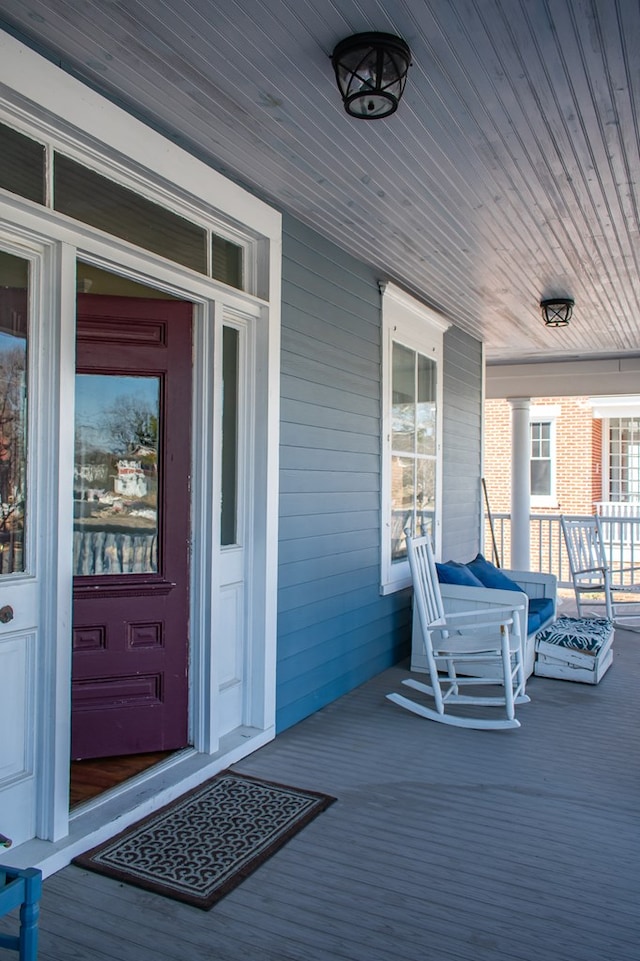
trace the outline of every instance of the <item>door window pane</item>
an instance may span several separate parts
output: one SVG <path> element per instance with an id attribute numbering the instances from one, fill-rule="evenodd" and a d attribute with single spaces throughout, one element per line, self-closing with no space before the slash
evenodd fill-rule
<path id="1" fill-rule="evenodd" d="M 143 574 L 157 572 L 158 519 L 157 515 L 159 456 L 160 379 L 156 377 L 97 374 L 77 374 L 76 379 L 76 417 L 74 483 L 74 575 Z"/>
<path id="2" fill-rule="evenodd" d="M 14 574 L 25 570 L 24 542 L 25 536 L 27 458 L 27 355 L 29 264 L 24 259 L 0 252 L 0 574 Z"/>
<path id="3" fill-rule="evenodd" d="M 224 547 L 237 543 L 237 489 L 238 461 L 238 381 L 239 331 L 230 327 L 223 327 L 223 374 L 222 451 L 221 543 Z"/>

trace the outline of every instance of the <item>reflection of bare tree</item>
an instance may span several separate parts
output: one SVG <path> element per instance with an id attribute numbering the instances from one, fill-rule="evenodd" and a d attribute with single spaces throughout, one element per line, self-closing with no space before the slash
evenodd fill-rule
<path id="1" fill-rule="evenodd" d="M 139 447 L 146 447 L 155 450 L 157 446 L 158 422 L 157 415 L 148 403 L 142 402 L 139 397 L 131 395 L 122 395 L 115 400 L 111 407 L 105 411 L 102 420 L 101 427 L 110 437 L 114 452 L 124 455 Z"/>
<path id="2" fill-rule="evenodd" d="M 26 344 L 0 351 L 0 530 L 15 529 L 21 525 L 25 498 L 26 384 L 25 376 L 26 360 Z"/>

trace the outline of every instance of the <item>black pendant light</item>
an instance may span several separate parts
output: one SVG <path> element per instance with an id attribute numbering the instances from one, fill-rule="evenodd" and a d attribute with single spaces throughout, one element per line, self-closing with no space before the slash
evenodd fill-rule
<path id="1" fill-rule="evenodd" d="M 353 117 L 361 119 L 381 119 L 395 112 L 403 92 L 411 58 L 410 49 L 403 39 L 390 34 L 372 32 L 357 34 L 339 42 L 332 53 L 332 62 L 346 111 Z"/>
<path id="2" fill-rule="evenodd" d="M 567 298 L 554 298 L 541 301 L 540 305 L 542 312 L 544 322 L 546 327 L 563 327 L 568 325 L 571 318 L 574 304 L 574 300 Z"/>

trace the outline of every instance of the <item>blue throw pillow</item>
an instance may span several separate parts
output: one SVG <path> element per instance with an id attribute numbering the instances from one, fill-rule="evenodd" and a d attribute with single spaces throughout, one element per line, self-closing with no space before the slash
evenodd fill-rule
<path id="1" fill-rule="evenodd" d="M 485 559 L 483 555 L 479 553 L 473 561 L 468 562 L 467 567 L 481 583 L 485 587 L 490 588 L 517 591 L 523 593 L 522 588 L 518 586 L 515 582 L 490 562 Z"/>
<path id="2" fill-rule="evenodd" d="M 451 561 L 444 563 L 436 563 L 436 567 L 439 581 L 441 583 L 463 586 L 483 587 L 482 582 L 470 571 L 466 565 L 459 562 Z"/>

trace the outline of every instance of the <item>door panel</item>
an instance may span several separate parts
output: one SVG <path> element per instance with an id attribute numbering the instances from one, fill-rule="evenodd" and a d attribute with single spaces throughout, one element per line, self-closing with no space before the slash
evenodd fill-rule
<path id="1" fill-rule="evenodd" d="M 76 453 L 74 468 L 74 605 L 72 703 L 72 755 L 73 759 L 176 749 L 188 744 L 188 643 L 190 512 L 191 304 L 139 298 L 78 295 Z"/>
<path id="2" fill-rule="evenodd" d="M 39 596 L 33 558 L 25 548 L 34 491 L 27 488 L 28 462 L 35 468 L 33 453 L 29 448 L 32 438 L 27 430 L 28 414 L 29 307 L 31 282 L 29 261 L 0 250 L 0 733 L 0 832 L 17 844 L 35 834 L 36 786 L 34 764 L 37 710 L 35 694 L 37 687 L 37 649 L 40 638 L 38 621 Z"/>

